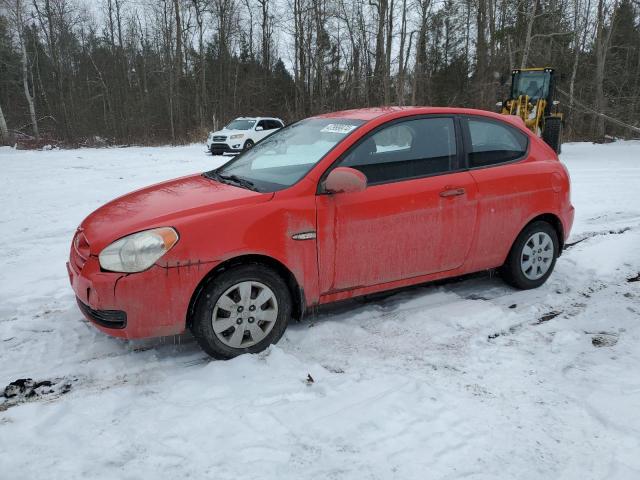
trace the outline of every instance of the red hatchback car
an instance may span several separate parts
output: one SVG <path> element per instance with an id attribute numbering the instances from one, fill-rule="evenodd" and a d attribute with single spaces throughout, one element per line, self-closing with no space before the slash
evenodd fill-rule
<path id="1" fill-rule="evenodd" d="M 168 181 L 130 193 L 99 208 L 82 222 L 72 242 L 68 272 L 82 313 L 101 330 L 116 337 L 137 338 L 178 334 L 189 328 L 205 351 L 216 358 L 229 358 L 243 353 L 260 351 L 279 340 L 290 318 L 300 318 L 309 307 L 391 289 L 499 267 L 505 280 L 516 288 L 535 288 L 547 280 L 568 236 L 574 218 L 568 173 L 552 149 L 525 128 L 520 119 L 472 109 L 411 107 L 354 110 L 316 116 L 286 126 L 216 170 Z"/>

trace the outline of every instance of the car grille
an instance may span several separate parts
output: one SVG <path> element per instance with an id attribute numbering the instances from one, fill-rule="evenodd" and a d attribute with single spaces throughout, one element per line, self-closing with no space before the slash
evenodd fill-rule
<path id="1" fill-rule="evenodd" d="M 231 150 L 227 144 L 211 144 L 210 151 L 213 153 L 224 153 Z"/>
<path id="2" fill-rule="evenodd" d="M 217 142 L 223 142 L 228 138 L 225 136 L 213 136 L 212 139 L 212 141 Z"/>
<path id="3" fill-rule="evenodd" d="M 77 231 L 72 242 L 71 255 L 71 261 L 74 266 L 80 271 L 84 266 L 90 254 L 90 247 L 85 235 L 82 231 Z"/>
<path id="4" fill-rule="evenodd" d="M 125 328 L 127 323 L 127 317 L 126 312 L 118 310 L 95 310 L 85 304 L 78 298 L 76 298 L 79 307 L 83 314 L 97 324 L 106 328 L 121 329 Z"/>

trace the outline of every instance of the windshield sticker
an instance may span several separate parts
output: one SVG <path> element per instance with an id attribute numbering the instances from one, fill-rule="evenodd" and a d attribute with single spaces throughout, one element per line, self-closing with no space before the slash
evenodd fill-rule
<path id="1" fill-rule="evenodd" d="M 338 124 L 328 124 L 319 131 L 325 133 L 329 133 L 346 134 L 350 132 L 355 129 L 358 125 Z"/>

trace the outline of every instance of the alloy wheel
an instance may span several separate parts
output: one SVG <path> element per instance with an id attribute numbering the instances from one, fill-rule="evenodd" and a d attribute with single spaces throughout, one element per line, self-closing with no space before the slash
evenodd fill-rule
<path id="1" fill-rule="evenodd" d="M 552 265 L 555 253 L 553 240 L 546 232 L 535 232 L 525 243 L 520 258 L 520 267 L 525 277 L 531 280 L 536 280 L 544 276 Z"/>
<path id="2" fill-rule="evenodd" d="M 245 348 L 250 347 L 260 342 L 268 335 L 275 325 L 278 315 L 278 304 L 274 292 L 265 284 L 255 281 L 243 281 L 228 288 L 218 299 L 212 312 L 212 325 L 214 333 L 221 342 L 232 348 Z"/>

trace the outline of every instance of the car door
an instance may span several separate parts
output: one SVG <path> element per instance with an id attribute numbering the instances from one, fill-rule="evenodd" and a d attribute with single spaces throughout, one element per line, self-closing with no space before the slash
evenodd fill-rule
<path id="1" fill-rule="evenodd" d="M 259 141 L 263 138 L 271 133 L 269 130 L 268 124 L 268 120 L 259 120 L 254 128 L 255 141 L 256 143 Z M 258 129 L 258 127 L 261 127 L 261 130 Z"/>
<path id="2" fill-rule="evenodd" d="M 504 122 L 479 116 L 466 116 L 460 121 L 463 128 L 470 172 L 478 185 L 478 213 L 482 221 L 478 223 L 477 242 L 475 250 L 474 268 L 480 269 L 494 267 L 503 263 L 517 235 L 534 212 L 540 195 L 554 196 L 549 173 L 540 162 L 528 162 L 528 136 L 515 127 Z"/>
<path id="3" fill-rule="evenodd" d="M 321 295 L 454 269 L 463 265 L 470 248 L 476 218 L 477 194 L 475 181 L 460 163 L 461 145 L 454 116 L 410 118 L 379 128 L 352 147 L 333 167 L 342 166 L 354 168 L 367 175 L 369 185 L 364 191 L 355 193 L 321 194 L 317 195 L 319 267 Z"/>

